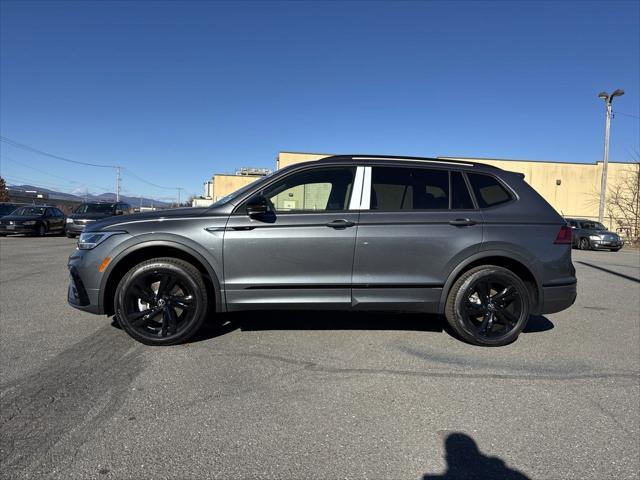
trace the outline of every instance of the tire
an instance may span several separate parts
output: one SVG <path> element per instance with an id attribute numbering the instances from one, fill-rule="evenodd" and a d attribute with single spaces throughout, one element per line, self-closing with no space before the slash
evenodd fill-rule
<path id="1" fill-rule="evenodd" d="M 68 239 L 69 238 L 76 238 L 76 235 L 74 234 L 69 233 L 65 233 Z"/>
<path id="2" fill-rule="evenodd" d="M 580 239 L 579 244 L 579 249 L 582 250 L 590 250 L 591 248 L 589 241 L 587 238 L 584 237 Z"/>
<path id="3" fill-rule="evenodd" d="M 512 272 L 502 267 L 491 265 L 485 265 L 471 269 L 460 276 L 453 285 L 448 295 L 445 307 L 445 317 L 453 330 L 463 341 L 480 346 L 502 346 L 513 342 L 525 327 L 529 318 L 530 304 L 530 294 L 522 280 Z"/>
<path id="4" fill-rule="evenodd" d="M 611 252 L 617 252 L 621 249 L 619 248 L 613 248 L 615 249 L 610 249 Z"/>
<path id="5" fill-rule="evenodd" d="M 40 237 L 44 237 L 46 235 L 47 231 L 46 227 L 44 224 L 40 224 L 37 231 L 37 235 Z"/>
<path id="6" fill-rule="evenodd" d="M 114 307 L 119 325 L 133 338 L 146 345 L 174 345 L 188 340 L 199 330 L 206 317 L 208 303 L 206 287 L 199 271 L 191 264 L 180 259 L 163 257 L 145 261 L 131 268 L 121 279 L 115 292 Z"/>

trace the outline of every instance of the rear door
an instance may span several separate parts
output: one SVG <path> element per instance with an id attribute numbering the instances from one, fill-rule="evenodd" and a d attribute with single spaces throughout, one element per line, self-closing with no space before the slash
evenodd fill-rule
<path id="1" fill-rule="evenodd" d="M 352 300 L 355 309 L 380 308 L 426 311 L 436 311 L 442 288 L 450 272 L 461 260 L 478 251 L 482 240 L 482 215 L 475 207 L 464 176 L 461 172 L 422 166 L 371 166 L 366 169 L 362 207 L 358 227 L 354 263 Z"/>
<path id="2" fill-rule="evenodd" d="M 240 205 L 228 220 L 224 236 L 224 278 L 228 310 L 254 308 L 291 308 L 309 306 L 320 308 L 348 308 L 351 303 L 351 278 L 358 211 L 349 210 L 351 197 L 354 190 L 360 193 L 361 185 L 355 189 L 356 166 L 323 166 L 309 168 L 292 173 L 268 185 L 259 193 L 268 199 L 270 210 L 268 214 L 252 218 L 247 215 L 245 205 Z"/>

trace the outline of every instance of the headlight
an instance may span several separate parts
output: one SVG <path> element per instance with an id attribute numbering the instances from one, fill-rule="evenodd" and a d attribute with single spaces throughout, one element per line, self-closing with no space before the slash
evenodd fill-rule
<path id="1" fill-rule="evenodd" d="M 36 221 L 26 221 L 22 223 L 24 224 L 22 225 L 27 226 L 31 226 L 36 224 Z"/>
<path id="2" fill-rule="evenodd" d="M 108 238 L 114 235 L 128 233 L 124 231 L 108 231 L 106 232 L 91 232 L 81 233 L 77 245 L 78 249 L 88 250 L 94 248 Z"/>
<path id="3" fill-rule="evenodd" d="M 591 235 L 588 237 L 592 240 L 601 240 L 601 237 L 597 235 Z"/>
<path id="4" fill-rule="evenodd" d="M 73 219 L 69 218 L 67 218 L 66 221 L 66 223 L 73 223 Z"/>

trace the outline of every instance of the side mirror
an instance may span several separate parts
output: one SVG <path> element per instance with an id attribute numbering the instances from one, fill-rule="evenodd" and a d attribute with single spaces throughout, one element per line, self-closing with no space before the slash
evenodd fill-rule
<path id="1" fill-rule="evenodd" d="M 268 212 L 268 203 L 267 198 L 261 195 L 257 195 L 252 197 L 247 201 L 246 206 L 247 213 L 250 217 L 259 216 L 264 214 Z"/>

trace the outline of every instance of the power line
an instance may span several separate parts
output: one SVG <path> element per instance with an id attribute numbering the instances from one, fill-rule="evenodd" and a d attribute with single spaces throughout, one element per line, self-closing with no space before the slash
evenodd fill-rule
<path id="1" fill-rule="evenodd" d="M 616 116 L 617 114 L 634 118 L 639 119 L 640 119 L 640 116 L 635 115 L 617 111 L 613 111 L 613 112 Z"/>
<path id="2" fill-rule="evenodd" d="M 92 163 L 74 160 L 63 157 L 41 150 L 35 148 L 21 143 L 4 136 L 0 136 L 0 141 L 4 142 L 12 146 L 23 150 L 42 155 L 59 160 L 75 164 L 104 168 L 117 168 L 113 165 L 96 164 Z"/>
<path id="3" fill-rule="evenodd" d="M 141 182 L 159 189 L 172 190 L 178 190 L 178 198 L 180 194 L 181 187 L 172 187 L 162 186 L 149 181 L 139 176 L 127 168 L 117 165 L 96 164 L 74 160 L 56 155 L 16 141 L 7 137 L 0 136 L 0 141 L 17 148 L 30 152 L 35 153 L 59 160 L 80 165 L 104 168 L 112 168 L 116 170 L 116 196 L 119 197 L 119 192 L 121 187 L 120 182 L 120 172 L 123 170 L 136 179 Z"/>
<path id="4" fill-rule="evenodd" d="M 26 168 L 28 168 L 46 175 L 63 180 L 70 183 L 79 185 L 88 186 L 102 190 L 107 191 L 111 189 L 106 187 L 87 183 L 85 182 L 80 182 L 63 177 L 37 168 L 23 163 L 16 160 L 5 155 L 0 154 L 0 157 L 11 162 Z"/>

